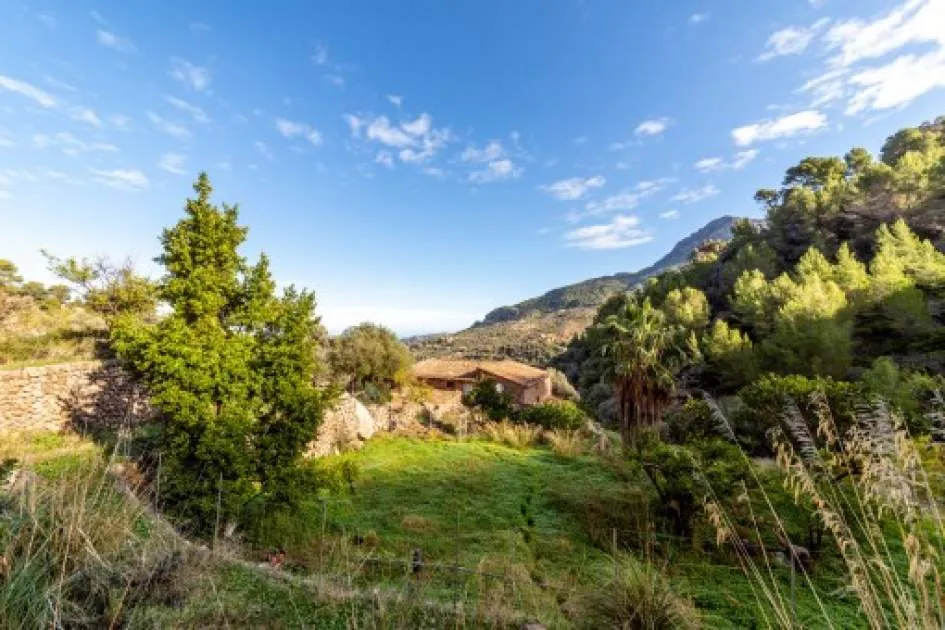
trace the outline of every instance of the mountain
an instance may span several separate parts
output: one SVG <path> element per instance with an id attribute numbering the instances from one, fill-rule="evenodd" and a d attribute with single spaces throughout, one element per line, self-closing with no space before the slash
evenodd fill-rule
<path id="1" fill-rule="evenodd" d="M 613 294 L 631 289 L 647 279 L 686 262 L 694 249 L 709 240 L 729 240 L 737 217 L 723 216 L 712 221 L 680 241 L 664 256 L 653 264 L 639 271 L 594 278 L 551 290 L 540 296 L 526 300 L 514 305 L 500 307 L 488 313 L 482 320 L 466 330 L 451 334 L 427 336 L 407 340 L 408 345 L 418 358 L 449 356 L 473 358 L 508 357 L 531 363 L 544 364 L 563 350 L 572 337 L 585 329 L 592 321 L 597 308 Z"/>
<path id="2" fill-rule="evenodd" d="M 618 273 L 613 275 L 594 278 L 570 285 L 553 289 L 538 297 L 532 298 L 511 306 L 500 307 L 488 313 L 483 320 L 473 326 L 479 326 L 526 318 L 537 313 L 547 313 L 572 308 L 589 307 L 596 308 L 615 292 L 628 290 L 650 277 L 657 275 L 687 261 L 692 251 L 701 244 L 710 240 L 727 240 L 731 238 L 732 227 L 738 218 L 730 216 L 723 216 L 710 222 L 697 231 L 678 242 L 669 253 L 653 264 L 639 271 L 631 273 Z"/>

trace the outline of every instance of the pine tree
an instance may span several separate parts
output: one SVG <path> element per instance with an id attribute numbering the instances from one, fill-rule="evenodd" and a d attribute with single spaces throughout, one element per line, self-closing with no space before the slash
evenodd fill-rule
<path id="1" fill-rule="evenodd" d="M 238 208 L 225 205 L 220 209 L 210 202 L 212 189 L 205 173 L 195 183 L 196 198 L 187 200 L 184 218 L 162 235 L 163 252 L 158 260 L 167 271 L 159 286 L 160 297 L 170 306 L 172 312 L 151 327 L 129 318 L 119 323 L 113 334 L 113 347 L 149 388 L 152 401 L 160 413 L 162 461 L 162 502 L 203 533 L 213 525 L 218 498 L 223 519 L 236 519 L 247 502 L 260 493 L 291 499 L 278 482 L 286 480 L 320 420 L 326 397 L 311 384 L 315 368 L 313 295 L 289 288 L 281 299 L 277 299 L 266 256 L 250 267 L 237 250 L 247 236 L 247 229 L 238 225 Z"/>

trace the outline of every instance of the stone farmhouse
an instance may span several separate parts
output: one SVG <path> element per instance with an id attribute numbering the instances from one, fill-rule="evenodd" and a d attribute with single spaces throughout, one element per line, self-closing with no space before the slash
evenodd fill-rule
<path id="1" fill-rule="evenodd" d="M 516 404 L 523 406 L 544 402 L 552 396 L 551 380 L 547 371 L 511 360 L 484 361 L 462 360 L 428 359 L 414 365 L 413 374 L 416 379 L 437 390 L 468 393 L 476 383 L 485 380 L 494 380 L 501 391 L 509 393 Z"/>

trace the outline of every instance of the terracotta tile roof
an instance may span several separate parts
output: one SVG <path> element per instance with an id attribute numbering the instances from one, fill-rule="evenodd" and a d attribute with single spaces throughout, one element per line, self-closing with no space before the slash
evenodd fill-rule
<path id="1" fill-rule="evenodd" d="M 475 378 L 477 370 L 517 383 L 524 384 L 537 379 L 547 377 L 547 371 L 511 360 L 484 361 L 432 359 L 428 359 L 414 364 L 413 373 L 417 378 L 459 379 L 466 378 Z"/>

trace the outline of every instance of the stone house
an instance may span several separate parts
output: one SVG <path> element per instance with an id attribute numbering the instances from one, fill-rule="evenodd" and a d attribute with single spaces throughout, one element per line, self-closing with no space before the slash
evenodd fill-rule
<path id="1" fill-rule="evenodd" d="M 476 383 L 485 380 L 494 380 L 501 391 L 509 393 L 516 404 L 523 406 L 544 402 L 553 396 L 550 377 L 547 371 L 511 360 L 484 361 L 462 360 L 430 359 L 416 363 L 413 368 L 413 377 L 437 390 L 468 393 Z"/>

